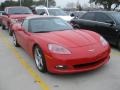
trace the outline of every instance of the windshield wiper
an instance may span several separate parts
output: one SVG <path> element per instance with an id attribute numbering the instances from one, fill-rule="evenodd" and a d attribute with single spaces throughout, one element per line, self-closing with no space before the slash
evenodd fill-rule
<path id="1" fill-rule="evenodd" d="M 15 14 L 23 14 L 21 13 L 12 13 Z"/>
<path id="2" fill-rule="evenodd" d="M 37 31 L 35 32 L 32 33 L 43 33 L 52 32 L 50 31 Z"/>
<path id="3" fill-rule="evenodd" d="M 30 13 L 21 13 L 24 14 L 32 14 Z"/>
<path id="4" fill-rule="evenodd" d="M 12 13 L 15 14 L 32 14 L 30 13 Z"/>

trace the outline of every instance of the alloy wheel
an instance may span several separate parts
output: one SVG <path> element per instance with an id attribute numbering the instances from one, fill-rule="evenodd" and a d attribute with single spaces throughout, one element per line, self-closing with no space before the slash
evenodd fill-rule
<path id="1" fill-rule="evenodd" d="M 13 34 L 13 45 L 14 43 L 15 47 L 19 47 L 19 43 L 18 45 L 17 40 L 14 32 Z"/>
<path id="2" fill-rule="evenodd" d="M 43 69 L 44 65 L 43 64 L 43 60 L 41 52 L 39 48 L 37 46 L 34 51 L 34 55 L 36 64 L 38 69 L 41 71 Z"/>

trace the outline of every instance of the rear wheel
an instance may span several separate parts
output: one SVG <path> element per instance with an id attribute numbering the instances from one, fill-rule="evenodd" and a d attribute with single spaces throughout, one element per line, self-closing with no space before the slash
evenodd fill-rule
<path id="1" fill-rule="evenodd" d="M 16 38 L 15 33 L 13 33 L 13 45 L 14 43 L 15 47 L 19 47 L 19 45 Z"/>
<path id="2" fill-rule="evenodd" d="M 41 49 L 37 46 L 35 46 L 34 51 L 34 56 L 35 62 L 37 67 L 40 72 L 46 72 L 47 71 L 46 62 L 43 54 Z"/>
<path id="3" fill-rule="evenodd" d="M 118 48 L 120 51 L 120 40 L 119 38 L 118 44 Z"/>
<path id="4" fill-rule="evenodd" d="M 2 30 L 6 30 L 6 29 L 5 25 L 2 25 Z"/>
<path id="5" fill-rule="evenodd" d="M 12 32 L 10 28 L 8 28 L 9 35 L 12 36 Z"/>

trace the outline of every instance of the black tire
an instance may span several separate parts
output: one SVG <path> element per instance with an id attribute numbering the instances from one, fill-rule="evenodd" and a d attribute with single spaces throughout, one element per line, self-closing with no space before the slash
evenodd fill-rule
<path id="1" fill-rule="evenodd" d="M 120 38 L 118 41 L 118 46 L 117 44 L 119 51 L 120 49 Z"/>
<path id="2" fill-rule="evenodd" d="M 33 54 L 34 54 L 35 64 L 36 64 L 37 69 L 41 72 L 43 72 L 44 73 L 47 72 L 46 60 L 45 61 L 44 54 L 42 53 L 42 51 L 39 46 L 36 46 L 34 47 Z M 38 60 L 38 59 L 40 59 Z M 39 61 L 39 60 L 41 60 Z M 39 57 L 39 58 L 38 58 Z"/>
<path id="3" fill-rule="evenodd" d="M 12 36 L 12 31 L 9 27 L 8 30 L 9 36 Z"/>
<path id="4" fill-rule="evenodd" d="M 15 47 L 19 47 L 20 46 L 17 41 L 15 33 L 13 33 L 13 43 Z"/>
<path id="5" fill-rule="evenodd" d="M 6 29 L 5 25 L 2 25 L 2 30 L 6 30 Z"/>

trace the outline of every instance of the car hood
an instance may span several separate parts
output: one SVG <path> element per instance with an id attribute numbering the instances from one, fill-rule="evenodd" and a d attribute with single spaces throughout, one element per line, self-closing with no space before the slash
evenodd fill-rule
<path id="1" fill-rule="evenodd" d="M 46 40 L 48 44 L 49 43 L 61 45 L 67 47 L 73 47 L 71 48 L 75 47 L 79 47 L 95 44 L 97 41 L 94 37 L 89 34 L 85 32 L 81 31 L 77 30 L 79 31 L 75 30 L 77 31 L 70 30 L 66 30 L 68 31 L 60 31 L 45 33 L 37 33 L 33 34 L 38 38 L 41 38 L 45 40 L 45 42 Z"/>
<path id="2" fill-rule="evenodd" d="M 32 14 L 20 14 L 18 15 L 10 15 L 9 17 L 13 19 L 23 19 L 27 17 L 28 16 L 34 15 Z"/>
<path id="3" fill-rule="evenodd" d="M 59 17 L 66 21 L 71 21 L 73 18 L 74 17 L 68 16 L 56 16 Z"/>

